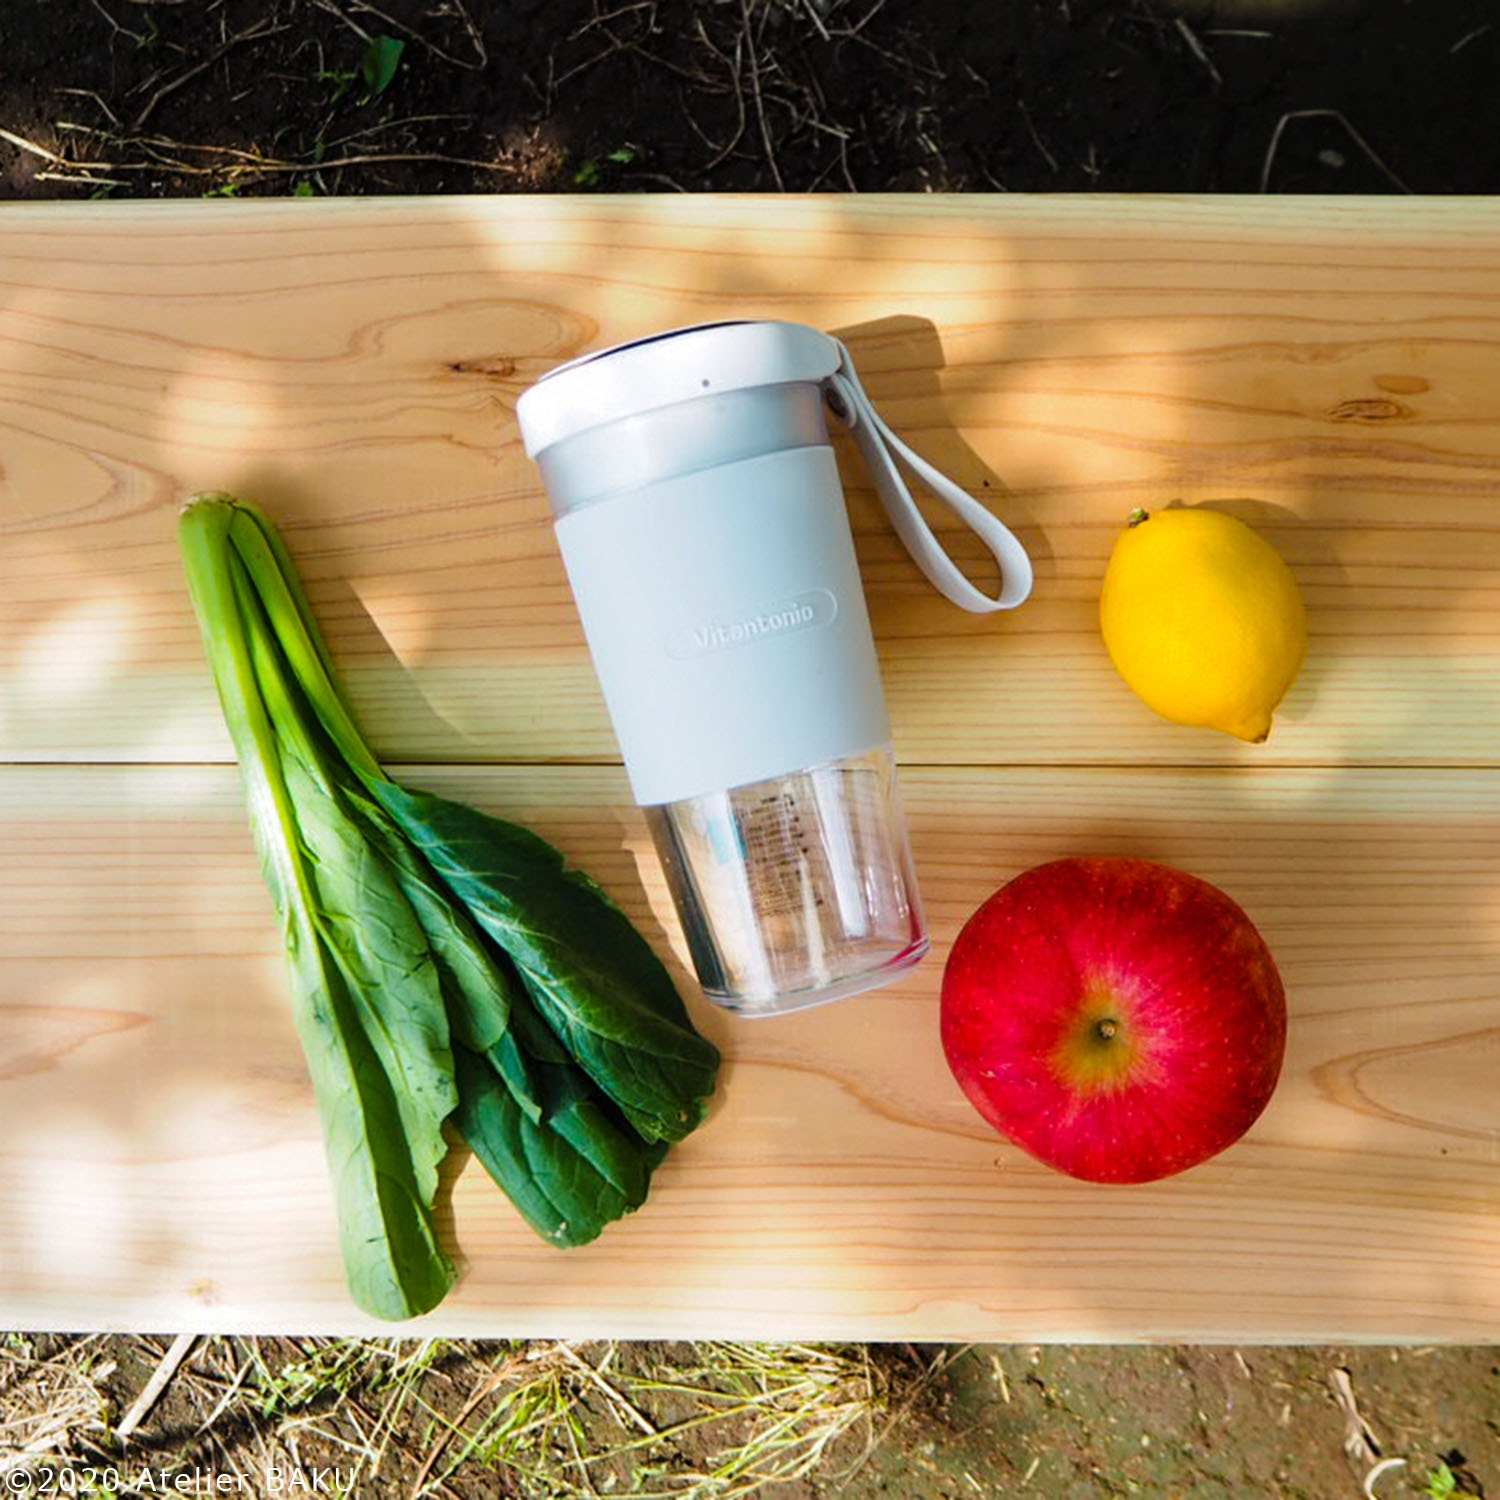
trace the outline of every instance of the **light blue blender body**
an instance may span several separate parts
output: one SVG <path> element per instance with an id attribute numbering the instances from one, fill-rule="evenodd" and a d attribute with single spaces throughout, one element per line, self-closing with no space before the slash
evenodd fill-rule
<path id="1" fill-rule="evenodd" d="M 709 998 L 745 1014 L 775 1014 L 870 989 L 905 972 L 928 948 L 897 790 L 889 721 L 824 405 L 845 353 L 835 339 L 796 323 L 711 324 L 604 351 L 552 372 L 523 396 L 518 413 L 528 452 L 536 457 L 557 517 L 556 534 L 636 801 L 645 808 L 699 978 Z"/>

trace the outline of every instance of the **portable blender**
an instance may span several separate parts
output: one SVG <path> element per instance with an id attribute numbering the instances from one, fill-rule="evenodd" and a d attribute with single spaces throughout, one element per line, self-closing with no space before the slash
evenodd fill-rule
<path id="1" fill-rule="evenodd" d="M 901 806 L 878 666 L 825 410 L 848 424 L 896 529 L 928 578 L 957 605 L 975 611 L 1014 608 L 1031 590 L 1027 553 L 993 515 L 897 440 L 872 408 L 840 340 L 804 324 L 748 320 L 682 328 L 587 355 L 548 373 L 521 397 L 517 413 L 526 450 L 538 464 L 554 511 L 556 535 L 636 801 L 645 810 L 702 988 L 710 1000 L 747 1015 L 777 1014 L 860 992 L 893 980 L 919 960 L 928 946 Z M 999 596 L 986 596 L 953 565 L 915 505 L 896 464 L 897 456 L 979 533 L 1002 566 Z"/>

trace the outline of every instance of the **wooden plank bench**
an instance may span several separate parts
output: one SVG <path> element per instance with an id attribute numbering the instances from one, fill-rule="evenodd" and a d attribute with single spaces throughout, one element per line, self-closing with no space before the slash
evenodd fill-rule
<path id="1" fill-rule="evenodd" d="M 10 206 L 0 220 L 0 1323 L 15 1328 L 366 1329 L 345 1295 L 314 1107 L 287 1008 L 280 949 L 176 556 L 175 511 L 194 489 L 253 496 L 283 527 L 371 740 L 398 776 L 531 824 L 602 880 L 673 963 L 728 1063 L 710 1123 L 669 1158 L 644 1209 L 579 1251 L 540 1245 L 474 1163 L 452 1172 L 443 1220 L 465 1278 L 421 1328 L 461 1334 L 903 1339 L 1496 1340 L 1500 1329 L 1500 207 L 1488 201 L 1023 198 L 580 198 Z M 935 953 L 899 987 L 773 1022 L 741 1023 L 696 1001 L 663 884 L 626 786 L 513 406 L 531 380 L 575 353 L 679 323 L 747 315 L 797 319 L 841 333 L 890 424 L 1017 529 L 1037 560 L 1036 597 L 1011 617 L 966 617 L 930 590 L 889 531 L 848 443 L 839 446 L 885 677 Z M 1249 1137 L 1214 1163 L 1154 1186 L 1105 1190 L 1048 1173 L 989 1131 L 949 1078 L 936 1031 L 941 962 L 961 922 L 998 883 L 1047 857 L 1116 851 L 1177 863 L 1219 884 L 1247 908 L 1279 958 L 1292 1014 L 1280 1091 Z M 1132 506 L 1234 499 L 1292 563 L 1311 609 L 1311 652 L 1268 743 L 1254 747 L 1159 722 L 1116 679 L 1096 635 L 1096 592 L 1113 538 Z M 950 545 L 982 576 L 981 553 L 950 529 Z"/>

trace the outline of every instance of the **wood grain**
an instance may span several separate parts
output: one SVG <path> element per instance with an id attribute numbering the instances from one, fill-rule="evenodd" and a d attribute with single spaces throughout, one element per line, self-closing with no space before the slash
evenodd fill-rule
<path id="1" fill-rule="evenodd" d="M 541 1246 L 472 1162 L 454 1172 L 444 1231 L 468 1269 L 459 1290 L 421 1326 L 461 1333 L 893 1338 L 1493 1339 L 1500 1335 L 1499 889 L 1492 852 L 1500 830 L 1500 771 L 912 768 L 903 778 L 936 954 L 895 988 L 776 1022 L 742 1023 L 699 1005 L 695 1014 L 727 1053 L 726 1075 L 708 1125 L 670 1157 L 645 1209 L 580 1251 Z M 361 1326 L 343 1297 L 317 1120 L 289 1018 L 275 933 L 230 767 L 12 767 L 0 774 L 0 812 L 16 857 L 0 866 L 0 1080 L 1 1314 L 34 1325 L 340 1329 Z M 995 885 L 1034 861 L 1078 851 L 1147 855 L 1196 870 L 1241 900 L 1278 956 L 1291 1003 L 1290 1054 L 1273 1105 L 1244 1141 L 1216 1161 L 1165 1184 L 1115 1191 L 1072 1182 L 1031 1163 L 979 1120 L 946 1073 L 936 1029 L 941 957 L 963 920 Z M 682 944 L 645 833 L 616 768 L 410 767 L 399 775 L 533 825 L 601 879 L 682 973 Z"/>
<path id="2" fill-rule="evenodd" d="M 1496 764 L 1500 703 L 1491 666 L 1500 644 L 1500 533 L 1493 502 L 1500 462 L 1492 373 L 1500 354 L 1500 206 L 1490 202 L 920 199 L 477 200 L 13 207 L 0 240 L 0 742 L 11 761 L 224 759 L 227 755 L 183 596 L 172 535 L 176 506 L 196 488 L 237 489 L 262 501 L 284 524 L 361 711 L 386 757 L 443 761 L 616 759 L 533 469 L 520 450 L 512 413 L 519 392 L 552 365 L 583 350 L 689 320 L 757 315 L 795 318 L 845 332 L 876 401 L 899 432 L 1017 527 L 1038 559 L 1035 600 L 1003 620 L 966 618 L 931 591 L 889 531 L 845 442 L 841 451 L 901 757 L 915 763 Z M 1094 601 L 1111 540 L 1131 506 L 1222 501 L 1261 525 L 1298 572 L 1314 615 L 1311 656 L 1268 745 L 1252 749 L 1158 723 L 1116 680 L 1097 641 Z M 950 532 L 957 553 L 982 572 L 976 547 Z"/>
<path id="3" fill-rule="evenodd" d="M 224 487 L 257 498 L 282 524 L 371 738 L 411 779 L 530 823 L 603 880 L 687 981 L 678 928 L 624 781 L 513 406 L 530 381 L 574 353 L 678 323 L 738 316 L 792 317 L 843 333 L 891 425 L 1018 529 L 1037 559 L 1037 595 L 1012 617 L 975 620 L 935 596 L 889 532 L 847 443 L 839 445 L 896 733 L 935 953 L 896 988 L 776 1022 L 741 1023 L 694 1002 L 728 1064 L 709 1125 L 670 1157 L 646 1209 L 579 1252 L 540 1246 L 471 1163 L 451 1166 L 443 1230 L 467 1271 L 431 1329 L 493 1335 L 1299 1340 L 1500 1338 L 1500 813 L 1500 406 L 1500 206 L 1490 201 L 1006 198 L 630 199 L 597 198 L 10 206 L 0 235 L 0 1325 L 346 1331 L 363 1326 L 344 1294 L 315 1114 L 288 1012 L 280 953 L 176 558 L 174 515 L 193 490 Z M 1270 1109 L 1240 1147 L 1173 1182 L 1120 1191 L 1078 1185 L 1035 1166 L 984 1127 L 947 1075 L 935 1024 L 941 961 L 961 922 L 997 884 L 1041 859 L 1083 852 L 1139 854 L 1192 868 L 1245 905 L 1281 962 L 1293 1013 L 1287 1070 Z M 1125 514 L 1174 500 L 1223 503 L 1263 528 L 1298 572 L 1312 612 L 1311 654 L 1268 744 L 1255 748 L 1159 723 L 1113 677 L 1094 628 L 1098 578 Z M 944 527 L 957 555 L 983 573 L 976 548 Z"/>

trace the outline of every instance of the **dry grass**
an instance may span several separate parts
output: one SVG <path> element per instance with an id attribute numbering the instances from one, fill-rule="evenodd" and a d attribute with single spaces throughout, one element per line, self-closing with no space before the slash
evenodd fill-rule
<path id="1" fill-rule="evenodd" d="M 175 1475 L 221 1476 L 231 1493 L 254 1494 L 325 1491 L 410 1497 L 504 1494 L 533 1500 L 740 1500 L 808 1474 L 844 1474 L 859 1466 L 950 1357 L 926 1362 L 910 1351 L 875 1347 L 719 1342 L 674 1346 L 381 1339 L 68 1337 L 10 1335 L 0 1354 L 0 1483 L 14 1470 L 66 1472 L 81 1493 L 88 1473 L 152 1474 L 163 1487 Z"/>
<path id="2" fill-rule="evenodd" d="M 33 1340 L 22 1334 L 9 1334 L 0 1345 L 0 1479 L 16 1470 L 48 1459 L 65 1460 L 90 1450 L 107 1435 L 108 1402 L 103 1389 L 117 1367 L 103 1349 L 101 1340 L 86 1339 L 69 1342 L 53 1352 L 43 1352 Z"/>

